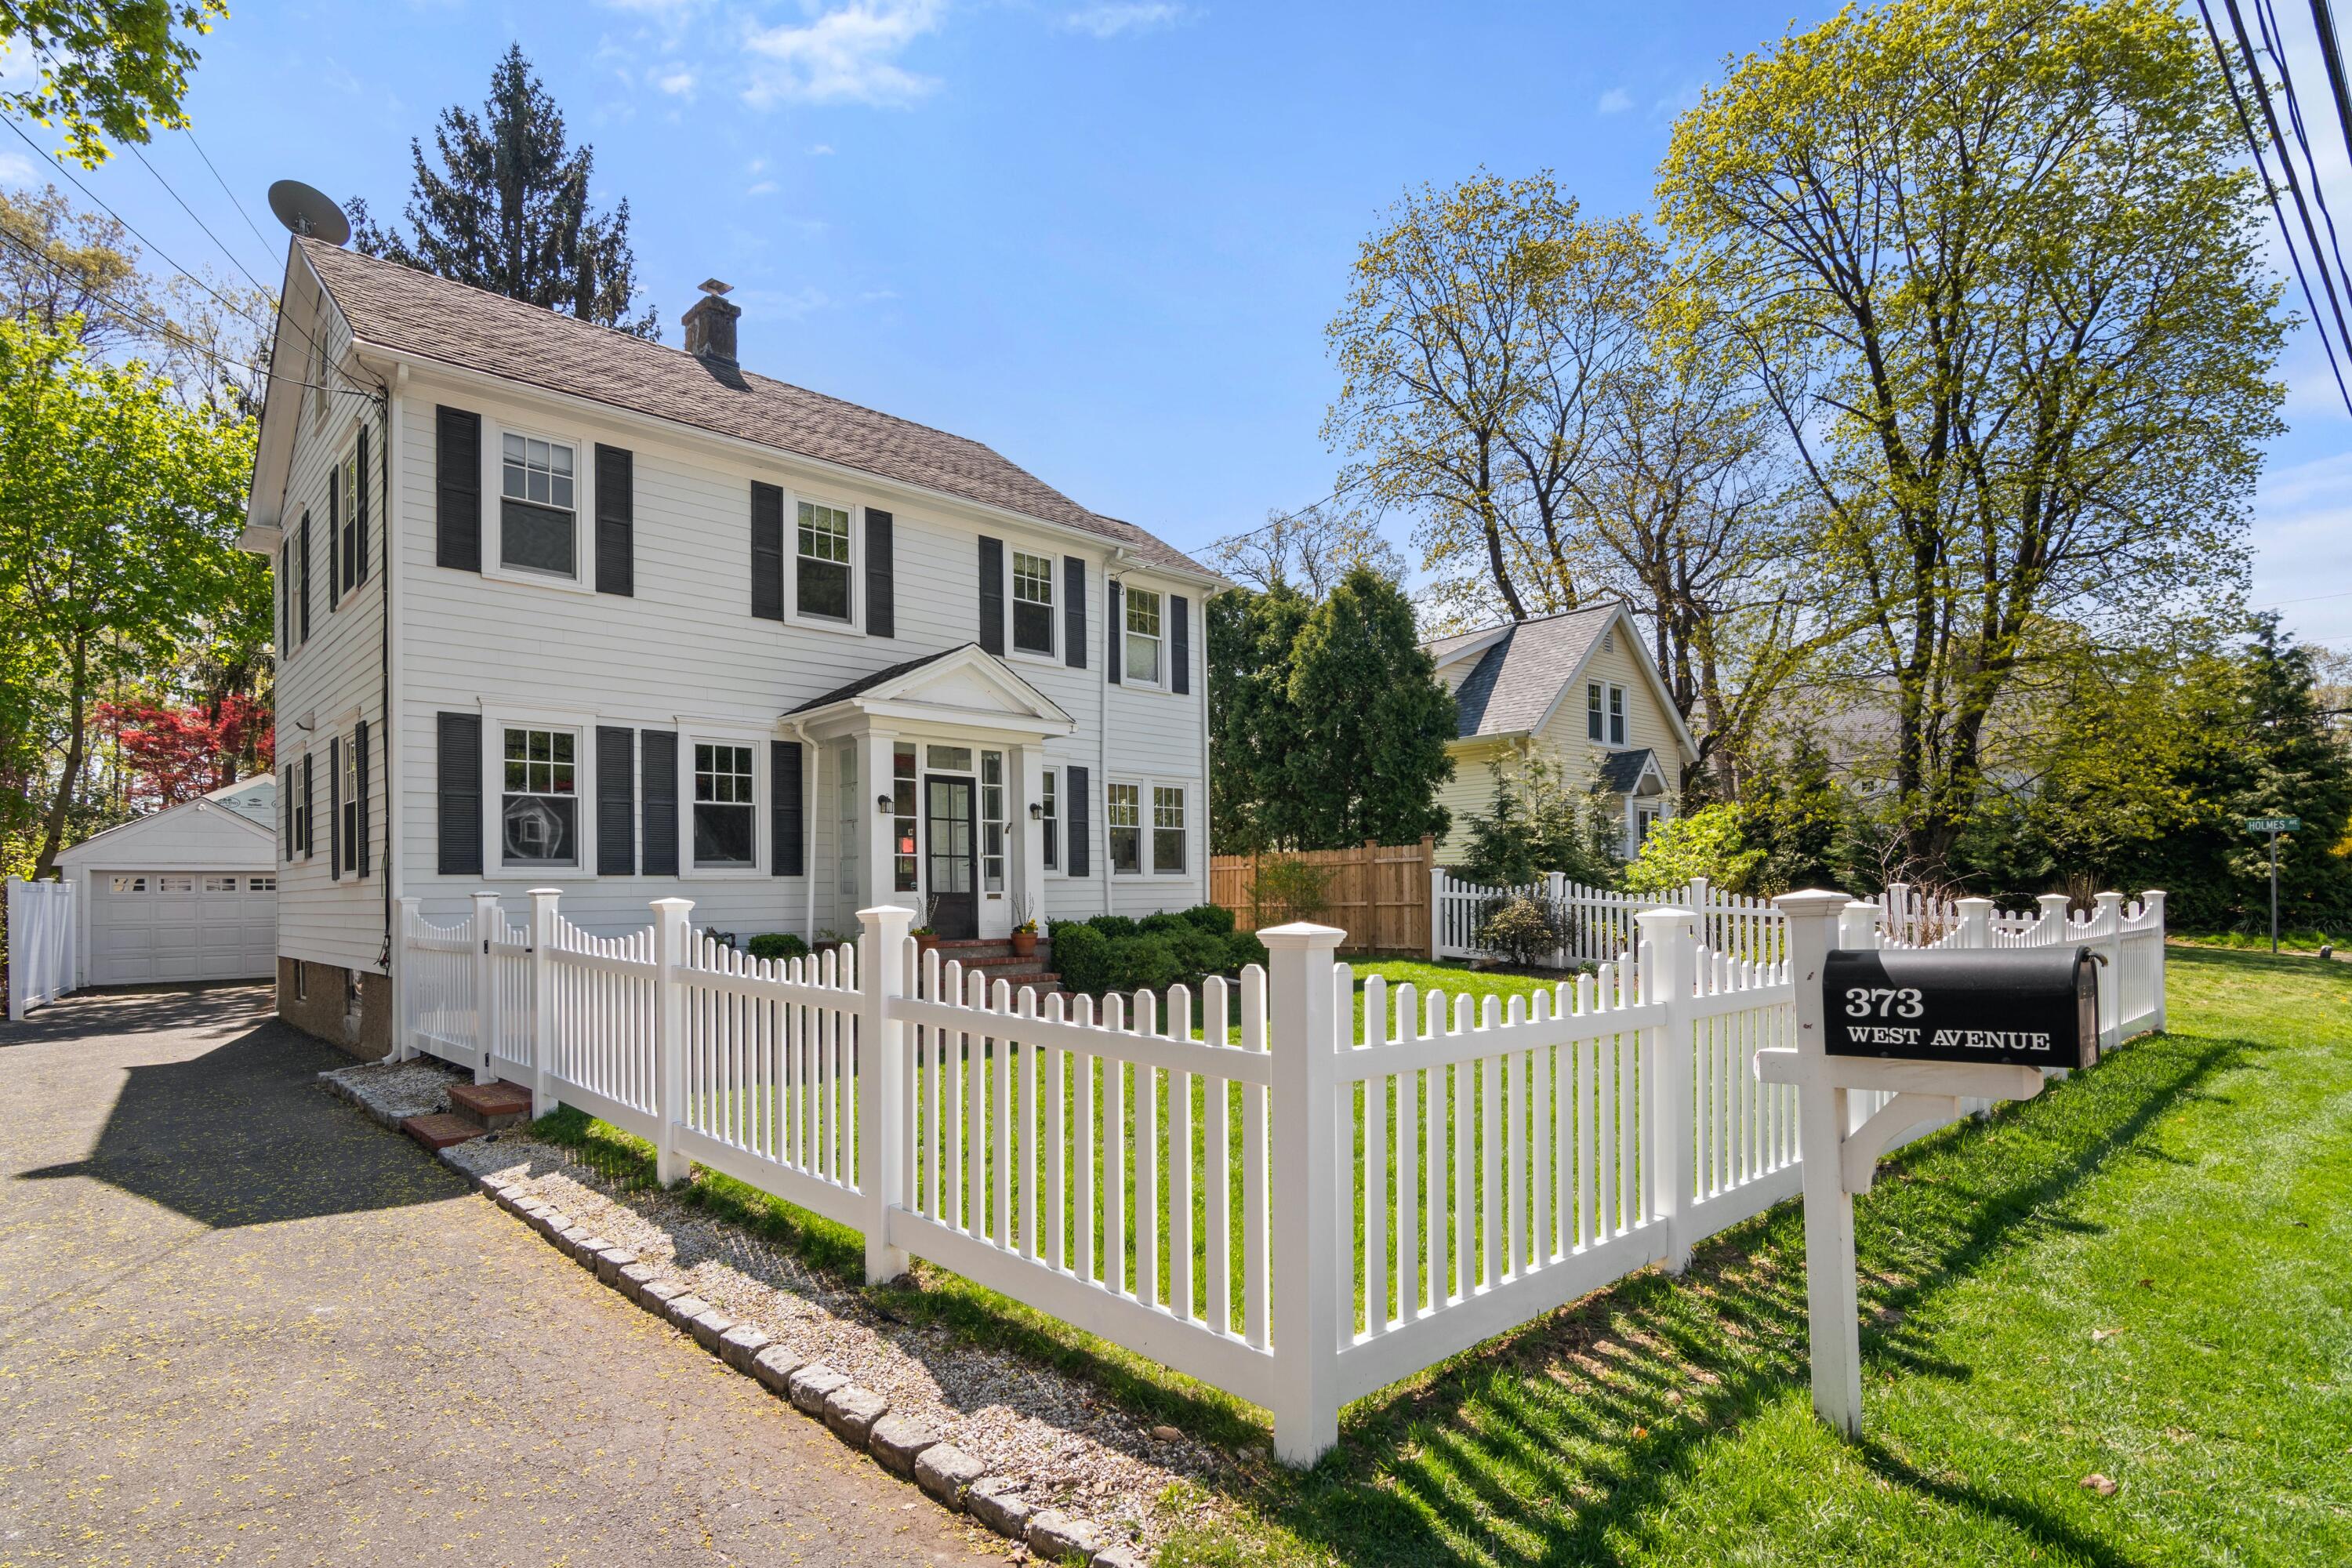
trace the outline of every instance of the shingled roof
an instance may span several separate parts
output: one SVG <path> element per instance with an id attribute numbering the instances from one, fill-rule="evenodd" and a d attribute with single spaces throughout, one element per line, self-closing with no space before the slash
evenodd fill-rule
<path id="1" fill-rule="evenodd" d="M 296 240 L 361 342 L 666 419 L 1092 533 L 1150 563 L 1213 576 L 1192 559 L 1139 528 L 1084 508 L 980 443 L 512 300 L 305 237 Z"/>
<path id="2" fill-rule="evenodd" d="M 1517 623 L 1502 629 L 1499 637 L 1486 647 L 1455 690 L 1460 738 L 1501 736 L 1527 732 L 1539 725 L 1594 642 L 1611 624 L 1620 606 L 1612 604 Z M 1487 631 L 1439 639 L 1426 646 L 1439 663 L 1495 633 Z"/>

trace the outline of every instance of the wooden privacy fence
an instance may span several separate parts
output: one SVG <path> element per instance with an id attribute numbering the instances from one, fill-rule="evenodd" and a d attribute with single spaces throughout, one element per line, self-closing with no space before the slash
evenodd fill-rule
<path id="1" fill-rule="evenodd" d="M 1234 912 L 1237 930 L 1245 931 L 1304 918 L 1340 927 L 1349 934 L 1342 952 L 1433 956 L 1431 878 L 1435 866 L 1433 839 L 1426 835 L 1415 845 L 1382 846 L 1369 841 L 1358 847 L 1256 856 L 1213 856 L 1211 865 L 1211 901 Z M 1321 874 L 1323 893 L 1313 910 L 1260 901 L 1256 895 L 1261 868 L 1294 863 Z"/>
<path id="2" fill-rule="evenodd" d="M 1690 909 L 1643 909 L 1623 958 L 1507 1004 L 1364 981 L 1334 956 L 1347 932 L 1305 922 L 1262 930 L 1271 964 L 1163 994 L 1045 999 L 918 950 L 904 908 L 865 910 L 856 948 L 795 960 L 753 960 L 690 929 L 688 900 L 656 900 L 650 926 L 608 938 L 572 926 L 543 889 L 519 926 L 484 892 L 458 926 L 435 926 L 406 899 L 395 981 L 399 1046 L 529 1084 L 540 1110 L 567 1101 L 652 1142 L 665 1183 L 698 1162 L 862 1232 L 869 1280 L 897 1277 L 913 1254 L 1273 1411 L 1276 1454 L 1306 1465 L 1335 1443 L 1339 1407 L 1654 1262 L 1679 1271 L 1697 1242 L 1801 1189 L 1792 1091 L 1757 1080 L 1754 1053 L 1790 1043 L 1794 990 L 1784 959 L 1743 959 L 1707 945 Z M 2110 955 L 2101 981 L 2103 1034 L 2110 1043 L 2162 1022 L 2162 900 L 2103 895 L 2094 916 L 2067 927 Z M 1840 946 L 1878 945 L 1882 906 L 1853 902 L 1840 928 Z M 1966 901 L 1956 944 L 1999 946 L 1988 900 Z M 1847 1110 L 1857 1126 L 1886 1096 L 1854 1094 Z"/>

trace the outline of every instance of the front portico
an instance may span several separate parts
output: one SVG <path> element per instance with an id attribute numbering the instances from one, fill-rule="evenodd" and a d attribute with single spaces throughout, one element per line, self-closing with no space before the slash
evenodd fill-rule
<path id="1" fill-rule="evenodd" d="M 945 938 L 1003 938 L 1021 920 L 1044 916 L 1044 847 L 1040 826 L 1045 743 L 1072 734 L 1073 717 L 997 658 L 971 643 L 893 666 L 820 696 L 781 716 L 779 731 L 803 742 L 809 761 L 808 809 L 832 824 L 833 863 L 810 865 L 809 900 L 821 878 L 859 909 L 894 902 L 912 908 Z"/>

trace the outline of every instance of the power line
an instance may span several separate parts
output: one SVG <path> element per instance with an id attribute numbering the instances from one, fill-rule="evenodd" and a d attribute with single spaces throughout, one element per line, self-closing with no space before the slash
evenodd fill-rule
<path id="1" fill-rule="evenodd" d="M 276 303 L 275 292 L 263 283 L 219 237 L 170 183 L 157 171 L 140 148 L 133 144 L 130 149 L 141 163 L 199 228 L 259 292 Z"/>
<path id="2" fill-rule="evenodd" d="M 2352 285 L 2352 268 L 2347 267 L 2300 110 L 2299 100 L 2284 53 L 2284 35 L 2270 0 L 2256 0 L 2257 18 L 2263 32 L 2266 49 L 2274 63 L 2287 100 L 2288 122 L 2297 147 L 2301 150 L 2315 199 L 2326 227 L 2336 272 Z M 2347 336 L 2347 345 L 2352 345 L 2352 336 Z"/>
<path id="3" fill-rule="evenodd" d="M 191 127 L 184 127 L 183 132 L 204 163 L 260 245 L 266 255 L 277 248 L 256 224 L 236 194 L 194 137 Z"/>

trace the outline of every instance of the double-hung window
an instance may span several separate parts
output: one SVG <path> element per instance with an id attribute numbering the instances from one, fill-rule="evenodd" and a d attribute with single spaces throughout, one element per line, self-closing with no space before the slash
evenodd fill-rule
<path id="1" fill-rule="evenodd" d="M 1054 650 L 1054 564 L 1051 557 L 1014 550 L 1012 553 L 1013 601 L 1013 645 L 1016 651 L 1052 657 Z"/>
<path id="2" fill-rule="evenodd" d="M 1141 870 L 1141 786 L 1134 784 L 1111 784 L 1107 786 L 1106 801 L 1111 868 L 1117 874 L 1139 874 Z"/>
<path id="3" fill-rule="evenodd" d="M 796 595 L 799 613 L 805 616 L 845 622 L 852 620 L 852 587 L 851 522 L 848 510 L 802 500 L 797 506 Z"/>
<path id="4" fill-rule="evenodd" d="M 339 535 L 337 598 L 350 594 L 359 583 L 358 487 L 360 479 L 355 439 L 352 447 L 345 451 L 341 460 L 337 499 L 338 515 L 336 525 Z"/>
<path id="5" fill-rule="evenodd" d="M 1181 874 L 1187 870 L 1185 806 L 1185 790 L 1181 786 L 1154 785 L 1152 792 L 1153 799 L 1152 868 L 1156 874 Z"/>
<path id="6" fill-rule="evenodd" d="M 1125 682 L 1135 685 L 1157 685 L 1160 679 L 1161 595 L 1158 591 L 1129 587 L 1125 591 Z"/>
<path id="7" fill-rule="evenodd" d="M 1613 747 L 1627 744 L 1626 688 L 1614 682 L 1588 682 L 1588 740 Z"/>
<path id="8" fill-rule="evenodd" d="M 1048 868 L 1058 868 L 1058 770 L 1049 768 L 1041 771 L 1040 819 L 1043 866 Z"/>
<path id="9" fill-rule="evenodd" d="M 507 432 L 502 437 L 499 561 L 502 567 L 566 579 L 578 577 L 574 447 L 563 442 Z"/>
<path id="10" fill-rule="evenodd" d="M 754 794 L 753 749 L 747 745 L 698 742 L 694 746 L 693 845 L 696 867 L 748 867 L 754 863 Z"/>
<path id="11" fill-rule="evenodd" d="M 980 755 L 980 797 L 982 833 L 982 885 L 983 892 L 1001 895 L 1005 886 L 1006 797 L 1003 752 L 986 749 Z"/>
<path id="12" fill-rule="evenodd" d="M 500 853 L 506 866 L 562 867 L 577 865 L 577 733 L 569 730 L 508 726 L 503 730 Z"/>
<path id="13" fill-rule="evenodd" d="M 339 826 L 345 865 L 355 872 L 361 858 L 358 839 L 361 807 L 361 793 L 359 780 L 360 752 L 356 736 L 346 736 L 341 746 L 342 775 L 340 806 L 341 820 Z"/>

